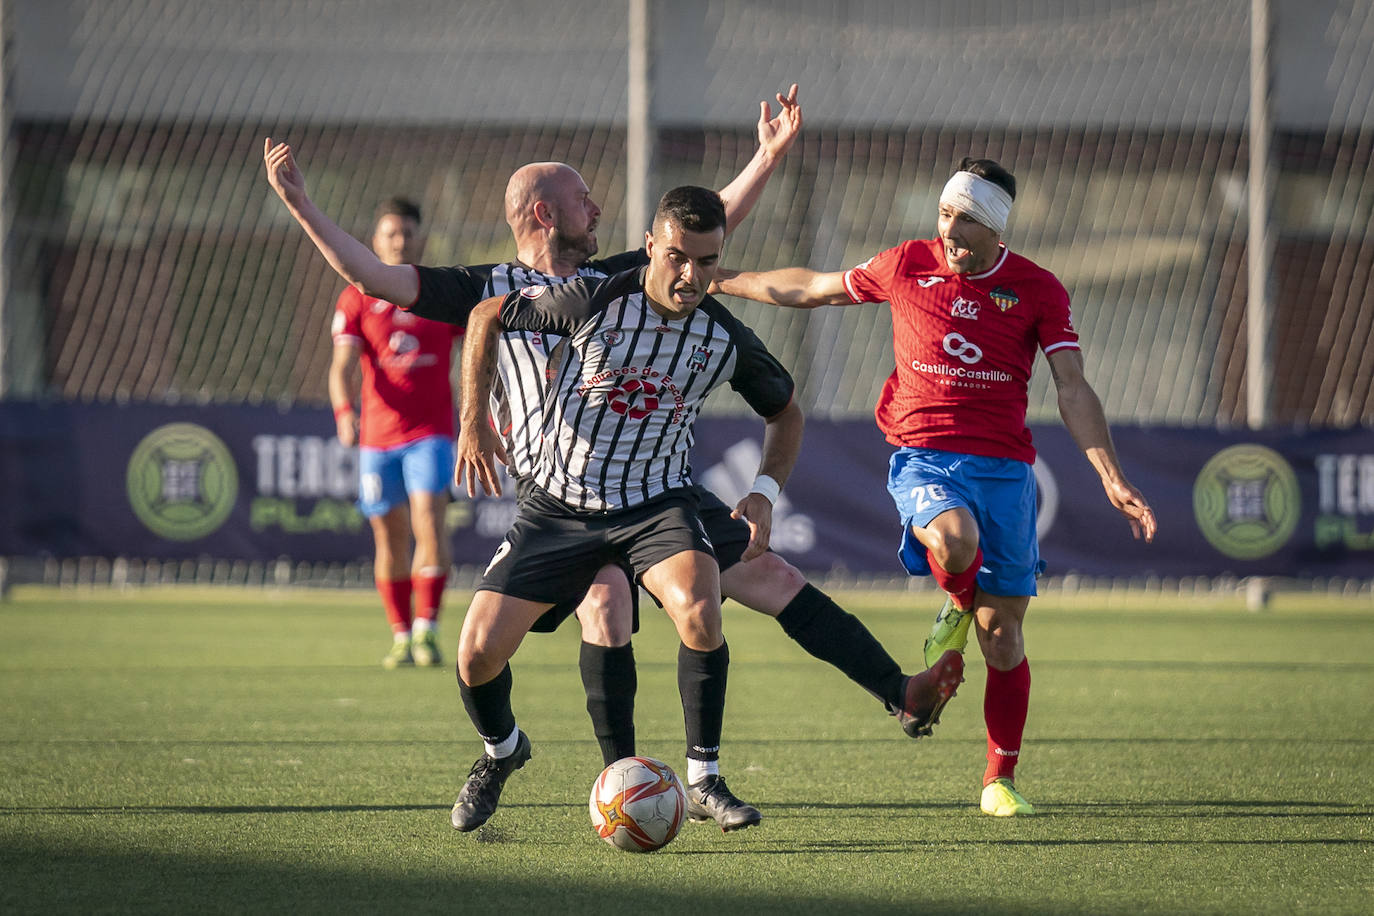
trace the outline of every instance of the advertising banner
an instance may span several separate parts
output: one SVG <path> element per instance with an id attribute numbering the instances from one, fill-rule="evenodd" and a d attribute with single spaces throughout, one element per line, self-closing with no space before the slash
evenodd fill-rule
<path id="1" fill-rule="evenodd" d="M 304 408 L 0 403 L 0 465 L 5 495 L 0 507 L 0 556 L 276 560 L 346 562 L 368 559 L 373 549 L 368 525 L 357 509 L 357 452 L 338 443 L 329 411 Z M 1134 541 L 1128 524 L 1109 503 L 1095 474 L 1061 425 L 1034 426 L 1042 551 L 1050 575 L 1374 577 L 1374 431 L 1256 432 L 1125 426 L 1114 428 L 1115 443 L 1130 478 L 1146 495 L 1158 515 L 1160 533 L 1153 545 Z M 890 448 L 870 420 L 828 421 L 808 420 L 802 457 L 775 508 L 772 546 L 807 573 L 900 574 L 896 553 L 900 525 L 885 487 Z M 760 420 L 705 418 L 698 423 L 693 476 L 732 504 L 747 491 L 757 470 L 763 427 Z M 512 487 L 500 499 L 457 496 L 448 510 L 455 564 L 484 567 L 515 514 Z"/>

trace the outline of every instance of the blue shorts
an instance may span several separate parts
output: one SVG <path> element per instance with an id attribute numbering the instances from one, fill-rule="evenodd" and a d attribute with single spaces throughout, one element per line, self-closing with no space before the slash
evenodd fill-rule
<path id="1" fill-rule="evenodd" d="M 429 436 L 390 449 L 360 448 L 359 457 L 360 478 L 358 507 L 365 517 L 382 516 L 397 506 L 408 503 L 408 494 L 422 492 L 433 493 L 448 492 L 455 466 L 455 446 L 453 440 L 444 436 Z"/>
<path id="2" fill-rule="evenodd" d="M 978 527 L 983 560 L 977 579 L 978 586 L 987 593 L 1000 596 L 1036 596 L 1035 580 L 1045 566 L 1040 559 L 1036 529 L 1037 499 L 1033 466 L 1021 461 L 918 448 L 901 448 L 891 456 L 888 486 L 902 520 L 903 532 L 898 554 L 903 565 L 911 575 L 930 575 L 925 549 L 910 531 L 913 525 L 924 527 L 945 510 L 962 507 L 971 513 Z"/>

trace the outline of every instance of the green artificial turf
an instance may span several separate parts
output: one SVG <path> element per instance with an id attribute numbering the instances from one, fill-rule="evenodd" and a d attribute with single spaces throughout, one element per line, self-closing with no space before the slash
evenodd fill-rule
<path id="1" fill-rule="evenodd" d="M 510 780 L 497 815 L 473 835 L 451 830 L 447 812 L 480 746 L 462 710 L 451 669 L 384 671 L 378 664 L 390 638 L 374 594 L 352 591 L 139 589 L 122 592 L 19 587 L 0 606 L 0 913 L 157 912 L 788 913 L 1369 913 L 1374 888 L 1374 609 L 1369 600 L 1281 593 L 1266 612 L 1248 613 L 1238 600 L 1133 594 L 1046 595 L 1033 603 L 1026 630 L 1035 686 L 1017 785 L 1039 810 L 1036 818 L 996 819 L 981 815 L 983 661 L 971 646 L 966 681 L 932 738 L 912 743 L 872 698 L 789 641 L 772 619 L 726 605 L 732 660 L 722 768 L 735 792 L 764 811 L 762 826 L 730 835 L 693 823 L 656 855 L 627 855 L 600 842 L 589 825 L 586 798 L 601 764 L 581 695 L 575 629 L 529 637 L 514 661 L 516 717 L 534 741 L 534 759 Z M 675 677 L 676 637 L 647 600 L 637 646 L 639 751 L 682 767 L 683 737 Z M 838 594 L 905 665 L 914 665 L 935 605 L 930 593 Z M 440 643 L 452 659 L 465 596 L 451 593 Z"/>

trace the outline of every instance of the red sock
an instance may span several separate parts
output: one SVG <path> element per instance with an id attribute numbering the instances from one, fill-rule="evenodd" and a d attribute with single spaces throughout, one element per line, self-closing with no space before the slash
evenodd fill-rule
<path id="1" fill-rule="evenodd" d="M 1000 671 L 988 665 L 984 704 L 984 713 L 987 732 L 987 765 L 984 778 L 984 786 L 998 778 L 1012 779 L 1019 755 L 1027 713 L 1031 681 L 1028 659 L 1024 659 L 1017 667 L 1008 671 Z"/>
<path id="2" fill-rule="evenodd" d="M 441 605 L 442 595 L 446 582 L 446 576 L 435 576 L 416 574 L 411 579 L 415 596 L 416 617 L 437 621 Z"/>
<path id="3" fill-rule="evenodd" d="M 410 579 L 393 580 L 391 581 L 376 579 L 375 584 L 378 591 L 381 596 L 386 615 L 393 632 L 409 631 L 411 626 L 411 606 L 412 584 Z"/>
<path id="4" fill-rule="evenodd" d="M 927 560 L 936 583 L 951 597 L 960 611 L 967 611 L 973 607 L 977 585 L 976 578 L 983 561 L 983 555 L 980 546 L 968 568 L 958 573 L 951 573 L 943 568 L 935 559 L 931 552 L 927 550 Z"/>

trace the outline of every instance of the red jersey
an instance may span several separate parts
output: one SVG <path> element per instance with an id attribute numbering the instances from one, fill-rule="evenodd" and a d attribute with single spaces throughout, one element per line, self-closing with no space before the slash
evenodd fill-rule
<path id="1" fill-rule="evenodd" d="M 1066 290 L 1052 274 L 1004 247 L 992 269 L 971 276 L 953 272 L 946 263 L 940 239 L 907 241 L 844 273 L 844 283 L 853 302 L 890 302 L 896 367 L 882 389 L 875 412 L 878 424 L 891 444 L 1034 462 L 1035 453 L 1026 421 L 1029 382 L 1037 348 L 1047 353 L 1079 346 Z"/>
<path id="2" fill-rule="evenodd" d="M 335 344 L 350 343 L 360 347 L 362 376 L 360 418 L 360 446 L 389 449 L 426 436 L 455 436 L 454 410 L 450 377 L 452 343 L 464 332 L 462 327 L 416 316 L 383 300 L 367 297 L 351 286 L 340 294 L 332 324 L 332 338 Z"/>

